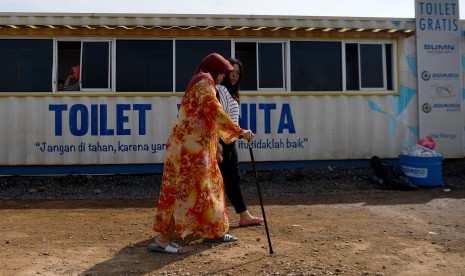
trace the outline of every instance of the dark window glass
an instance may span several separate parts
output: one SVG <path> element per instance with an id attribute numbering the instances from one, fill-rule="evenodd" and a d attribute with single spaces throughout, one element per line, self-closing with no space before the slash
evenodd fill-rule
<path id="1" fill-rule="evenodd" d="M 291 91 L 342 91 L 342 65 L 341 42 L 315 42 L 293 41 L 290 48 L 291 56 Z"/>
<path id="2" fill-rule="evenodd" d="M 283 67 L 283 54 L 282 43 L 258 43 L 259 59 L 259 88 L 284 88 L 283 77 L 284 72 Z"/>
<path id="3" fill-rule="evenodd" d="M 82 88 L 109 88 L 109 42 L 83 42 L 82 63 L 82 69 L 81 67 L 82 75 L 81 77 L 82 81 Z"/>
<path id="4" fill-rule="evenodd" d="M 173 44 L 172 40 L 118 40 L 116 46 L 116 91 L 139 92 L 173 92 Z"/>
<path id="5" fill-rule="evenodd" d="M 82 63 L 80 62 L 81 56 L 81 41 L 58 41 L 57 44 L 58 49 L 57 80 L 67 81 L 66 80 L 71 71 L 71 67 L 78 66 Z"/>
<path id="6" fill-rule="evenodd" d="M 359 73 L 358 48 L 358 44 L 346 44 L 345 46 L 346 62 L 346 89 L 349 90 L 358 90 L 360 89 L 359 82 Z"/>
<path id="7" fill-rule="evenodd" d="M 386 57 L 386 61 L 387 89 L 389 90 L 393 90 L 393 67 L 392 63 L 393 59 L 392 46 L 391 44 L 387 44 L 385 45 Z"/>
<path id="8" fill-rule="evenodd" d="M 52 92 L 53 40 L 6 39 L 0 40 L 0 92 Z"/>
<path id="9" fill-rule="evenodd" d="M 383 79 L 384 79 L 383 72 L 382 44 L 360 44 L 360 52 L 361 74 L 361 88 L 384 88 Z"/>
<path id="10" fill-rule="evenodd" d="M 235 57 L 240 60 L 243 66 L 242 78 L 240 86 L 241 90 L 257 90 L 257 65 L 256 42 L 241 42 L 239 43 L 235 43 Z"/>
<path id="11" fill-rule="evenodd" d="M 184 92 L 189 82 L 202 59 L 209 54 L 213 53 L 217 53 L 226 58 L 231 57 L 231 45 L 229 40 L 176 40 L 176 49 L 175 53 L 176 59 L 176 92 Z"/>

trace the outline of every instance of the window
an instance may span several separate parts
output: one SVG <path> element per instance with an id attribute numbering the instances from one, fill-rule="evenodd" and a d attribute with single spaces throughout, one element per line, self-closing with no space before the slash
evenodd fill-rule
<path id="1" fill-rule="evenodd" d="M 37 39 L 0 39 L 0 92 L 52 92 L 52 87 L 53 48 L 53 40 Z"/>
<path id="2" fill-rule="evenodd" d="M 384 44 L 385 49 L 386 63 L 386 74 L 387 90 L 394 90 L 394 79 L 393 74 L 394 70 L 393 65 L 394 56 L 393 55 L 393 45 L 391 44 Z"/>
<path id="3" fill-rule="evenodd" d="M 72 85 L 77 84 L 79 85 L 77 89 L 72 89 L 70 90 L 91 91 L 111 91 L 112 84 L 111 73 L 111 50 L 112 41 L 58 41 L 57 44 L 58 54 L 57 75 L 57 79 L 66 81 L 66 79 L 70 73 L 72 67 L 80 66 L 80 76 L 78 82 L 73 81 Z"/>
<path id="4" fill-rule="evenodd" d="M 217 53 L 226 58 L 231 56 L 231 42 L 228 40 L 175 40 L 176 55 L 175 53 L 176 59 L 176 92 L 184 92 L 192 76 L 203 58 L 209 54 L 213 53 Z"/>
<path id="5" fill-rule="evenodd" d="M 285 75 L 284 42 L 235 42 L 235 57 L 242 62 L 244 69 L 241 85 L 241 90 L 285 90 Z"/>
<path id="6" fill-rule="evenodd" d="M 346 59 L 346 90 L 393 90 L 393 48 L 392 44 L 372 43 L 345 43 Z"/>
<path id="7" fill-rule="evenodd" d="M 173 92 L 173 40 L 118 40 L 116 43 L 116 91 L 137 92 Z"/>
<path id="8" fill-rule="evenodd" d="M 349 90 L 358 90 L 360 86 L 359 83 L 359 72 L 358 67 L 359 69 L 358 49 L 358 45 L 356 44 L 346 44 L 345 46 L 346 64 L 346 89 Z"/>
<path id="9" fill-rule="evenodd" d="M 284 88 L 284 75 L 283 52 L 283 47 L 282 43 L 258 43 L 259 83 L 260 88 Z"/>
<path id="10" fill-rule="evenodd" d="M 241 85 L 241 90 L 257 90 L 258 85 L 257 84 L 257 54 L 256 43 L 235 43 L 235 57 L 240 60 L 243 66 L 242 78 Z"/>
<path id="11" fill-rule="evenodd" d="M 58 56 L 57 75 L 58 85 L 56 89 L 60 91 L 63 90 L 63 87 L 59 85 L 60 82 L 64 83 L 68 77 L 72 72 L 71 68 L 75 66 L 80 66 L 81 62 L 80 63 L 81 55 L 81 41 L 57 41 L 57 58 Z"/>
<path id="12" fill-rule="evenodd" d="M 290 45 L 291 77 L 291 91 L 342 91 L 342 61 L 341 42 L 306 41 L 292 41 Z"/>
<path id="13" fill-rule="evenodd" d="M 81 89 L 84 91 L 87 89 L 109 91 L 111 86 L 110 67 L 110 46 L 110 42 L 96 42 L 83 42 L 82 51 L 82 65 L 81 72 L 82 85 Z"/>
<path id="14" fill-rule="evenodd" d="M 367 92 L 392 91 L 396 89 L 396 49 L 394 40 L 358 41 L 329 40 L 321 41 L 308 40 L 274 41 L 262 39 L 258 41 L 244 40 L 212 39 L 197 40 L 185 39 L 84 39 L 59 38 L 54 39 L 0 39 L 0 92 L 56 92 L 75 70 L 79 80 L 71 90 L 93 92 L 183 92 L 200 62 L 209 53 L 218 53 L 226 58 L 233 56 L 240 60 L 243 66 L 241 91 L 346 92 Z"/>

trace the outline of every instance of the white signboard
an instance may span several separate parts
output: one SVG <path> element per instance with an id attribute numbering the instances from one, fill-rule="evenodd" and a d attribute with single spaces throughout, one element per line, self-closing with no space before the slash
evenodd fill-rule
<path id="1" fill-rule="evenodd" d="M 461 61 L 459 7 L 457 0 L 416 0 L 416 24 L 418 91 L 419 105 L 419 140 L 430 135 L 435 141 L 437 151 L 447 158 L 462 158 L 464 154 L 461 82 Z"/>
<path id="2" fill-rule="evenodd" d="M 163 163 L 166 149 L 166 144 L 176 117 L 181 100 L 181 96 L 161 97 L 62 97 L 5 97 L 0 99 L 0 130 L 5 142 L 0 144 L 0 165 L 68 165 L 91 164 L 124 164 Z M 244 128 L 253 130 L 257 135 L 252 143 L 257 152 L 257 160 L 288 160 L 289 156 L 298 160 L 306 160 L 310 151 L 310 139 L 304 120 L 294 118 L 291 104 L 273 99 L 261 102 L 242 103 L 240 123 Z M 248 148 L 245 140 L 239 140 L 236 145 L 243 158 L 247 158 Z"/>
<path id="3" fill-rule="evenodd" d="M 166 150 L 166 144 L 181 101 L 181 96 L 143 96 L 125 97 L 103 96 L 26 97 L 0 97 L 0 134 L 3 138 L 0 148 L 0 165 L 68 165 L 117 164 L 142 164 L 163 163 Z M 251 129 L 256 135 L 252 142 L 255 160 L 259 162 L 352 159 L 367 159 L 374 155 L 386 157 L 396 157 L 409 127 L 399 122 L 394 125 L 391 116 L 382 110 L 390 110 L 390 98 L 381 96 L 326 97 L 314 96 L 241 96 L 240 123 L 244 129 Z M 240 161 L 250 162 L 250 156 L 246 141 L 241 139 L 236 142 Z"/>

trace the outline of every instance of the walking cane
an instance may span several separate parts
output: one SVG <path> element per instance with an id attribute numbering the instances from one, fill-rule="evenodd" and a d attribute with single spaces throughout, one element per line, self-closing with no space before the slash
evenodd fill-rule
<path id="1" fill-rule="evenodd" d="M 252 146 L 250 141 L 248 141 L 248 146 L 254 171 L 257 188 L 258 191 L 261 208 L 262 213 L 268 241 L 270 251 L 270 255 L 274 253 L 272 247 L 271 241 L 268 228 L 264 207 L 261 194 L 260 187 L 258 179 L 258 175 L 256 167 L 253 153 Z"/>

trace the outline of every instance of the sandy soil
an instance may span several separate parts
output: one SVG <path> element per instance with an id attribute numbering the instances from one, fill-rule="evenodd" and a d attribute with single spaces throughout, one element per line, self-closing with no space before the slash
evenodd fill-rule
<path id="1" fill-rule="evenodd" d="M 183 255 L 171 255 L 147 251 L 147 244 L 152 242 L 155 234 L 151 231 L 155 205 L 155 200 L 45 201 L 0 201 L 0 275 L 465 275 L 465 191 L 447 191 L 437 188 L 409 192 L 375 191 L 365 194 L 352 195 L 298 196 L 292 195 L 278 196 L 264 195 L 265 209 L 274 254 L 270 253 L 264 225 L 239 229 L 237 217 L 230 206 L 231 233 L 241 238 L 237 243 L 209 245 L 190 239 L 190 253 Z M 254 214 L 260 214 L 261 209 L 257 198 L 247 198 L 250 208 Z"/>

